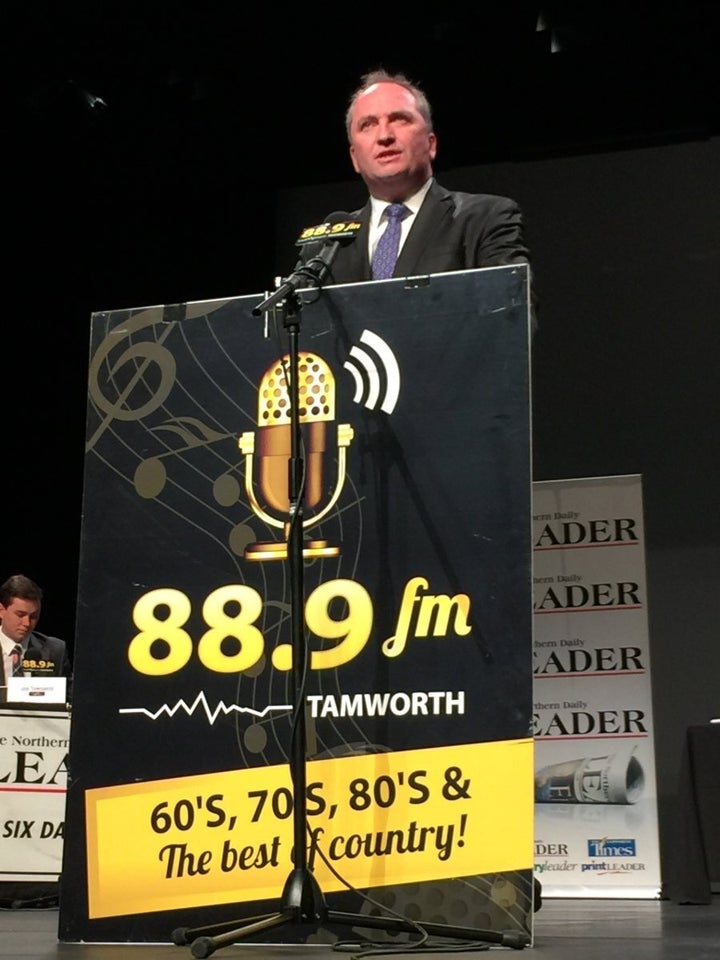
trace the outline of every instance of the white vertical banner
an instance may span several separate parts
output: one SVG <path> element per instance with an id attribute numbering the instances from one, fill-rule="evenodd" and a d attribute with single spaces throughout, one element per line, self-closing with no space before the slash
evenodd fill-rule
<path id="1" fill-rule="evenodd" d="M 0 881 L 27 882 L 59 880 L 62 865 L 66 798 L 68 773 L 67 760 L 69 747 L 70 715 L 65 709 L 39 711 L 19 706 L 4 705 L 0 710 L 0 835 Z"/>
<path id="2" fill-rule="evenodd" d="M 661 888 L 641 476 L 626 476 L 534 482 L 533 489 L 535 819 L 535 876 L 540 880 L 544 897 L 659 898 Z"/>

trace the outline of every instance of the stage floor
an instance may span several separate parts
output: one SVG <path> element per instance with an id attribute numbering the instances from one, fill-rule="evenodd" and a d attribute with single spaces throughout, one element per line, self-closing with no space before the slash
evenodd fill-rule
<path id="1" fill-rule="evenodd" d="M 720 896 L 715 895 L 709 905 L 682 905 L 669 901 L 546 899 L 535 916 L 534 946 L 519 950 L 496 946 L 490 947 L 494 956 L 503 953 L 513 956 L 526 953 L 535 960 L 717 960 L 720 956 Z M 159 944 L 70 944 L 57 942 L 58 909 L 20 909 L 0 909 L 0 957 L 4 960 L 92 960 L 192 960 L 191 947 Z M 219 948 L 212 956 L 232 959 L 249 956 L 256 960 L 286 960 L 297 955 L 304 960 L 329 960 L 338 953 L 328 946 L 308 945 L 259 946 L 248 942 Z M 432 952 L 436 960 L 467 958 L 475 952 L 461 949 Z M 408 950 L 397 955 L 405 957 L 423 950 Z"/>

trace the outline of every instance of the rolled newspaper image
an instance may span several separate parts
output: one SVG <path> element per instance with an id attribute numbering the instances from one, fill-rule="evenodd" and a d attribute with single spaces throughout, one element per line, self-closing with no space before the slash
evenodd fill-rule
<path id="1" fill-rule="evenodd" d="M 598 757 L 590 757 L 561 762 L 543 767 L 535 772 L 535 803 L 587 803 L 632 804 L 638 800 L 643 790 L 645 779 L 643 767 L 633 753 L 624 752 Z"/>

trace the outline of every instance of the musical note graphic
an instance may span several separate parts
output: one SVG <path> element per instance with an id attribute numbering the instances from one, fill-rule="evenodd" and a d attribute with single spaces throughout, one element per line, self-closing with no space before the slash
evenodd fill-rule
<path id="1" fill-rule="evenodd" d="M 232 692 L 208 688 L 202 699 L 196 689 L 182 691 L 182 701 L 169 696 L 162 713 L 179 719 L 189 711 L 218 725 L 222 715 L 233 719 L 240 763 L 274 762 L 287 758 L 291 720 L 288 711 L 267 709 L 268 704 L 290 704 L 293 698 L 288 669 L 277 670 L 275 659 L 288 661 L 291 654 L 286 635 L 290 613 L 290 587 L 284 565 L 254 564 L 250 573 L 244 555 L 261 536 L 271 541 L 275 531 L 263 528 L 246 495 L 246 465 L 238 454 L 238 436 L 250 429 L 257 431 L 258 376 L 278 355 L 273 342 L 258 366 L 245 364 L 246 356 L 264 356 L 255 346 L 248 354 L 242 305 L 226 301 L 174 309 L 155 307 L 96 315 L 89 376 L 87 454 L 94 462 L 93 481 L 119 493 L 127 483 L 138 501 L 137 525 L 149 518 L 170 538 L 187 539 L 182 526 L 191 527 L 191 535 L 201 548 L 197 567 L 177 567 L 176 585 L 192 596 L 197 590 L 197 573 L 206 570 L 226 582 L 253 583 L 264 598 L 262 618 L 257 624 L 265 638 L 267 653 L 253 669 L 238 675 Z M 357 717 L 339 723 L 332 717 L 312 722 L 314 752 L 337 754 L 374 749 Z M 336 482 L 336 496 L 320 492 L 325 515 L 317 524 L 318 536 L 342 539 L 345 513 L 351 513 L 353 530 L 360 526 L 361 501 L 353 477 L 347 474 L 344 484 Z M 307 592 L 326 580 L 355 574 L 361 543 L 353 540 L 353 548 L 346 559 L 316 559 L 306 565 Z M 314 673 L 312 691 L 338 695 L 342 692 L 336 670 Z M 133 556 L 133 578 L 152 584 L 153 566 L 149 556 Z M 346 453 L 344 440 L 325 454 L 324 472 L 330 476 L 338 456 Z M 213 709 L 204 697 L 213 696 L 221 705 Z M 123 511 L 133 511 L 130 502 L 121 500 Z M 278 527 L 277 540 L 283 541 L 283 526 Z M 116 571 L 123 591 L 123 570 Z"/>
<path id="2" fill-rule="evenodd" d="M 169 396 L 176 379 L 176 362 L 173 353 L 163 345 L 173 329 L 173 324 L 162 325 L 163 314 L 161 308 L 152 308 L 137 314 L 111 330 L 90 359 L 88 381 L 89 398 L 106 416 L 86 443 L 86 450 L 91 450 L 113 420 L 138 420 L 156 410 Z M 143 340 L 134 344 L 131 339 L 135 333 L 160 325 L 160 333 L 156 341 Z M 115 399 L 106 398 L 100 381 L 116 387 L 117 395 Z M 156 380 L 149 390 L 147 380 L 153 363 L 156 368 Z M 126 341 L 127 345 L 116 359 L 111 359 L 111 354 Z"/>
<path id="3" fill-rule="evenodd" d="M 142 498 L 151 499 L 161 494 L 167 479 L 167 472 L 162 459 L 171 456 L 175 456 L 201 446 L 230 437 L 229 433 L 222 433 L 212 429 L 196 418 L 186 417 L 179 417 L 171 421 L 166 421 L 152 428 L 151 432 L 165 431 L 176 434 L 185 441 L 184 446 L 143 460 L 137 466 L 134 476 L 135 489 Z M 223 489 L 221 485 L 220 490 L 222 495 Z M 233 502 L 237 502 L 237 498 Z"/>

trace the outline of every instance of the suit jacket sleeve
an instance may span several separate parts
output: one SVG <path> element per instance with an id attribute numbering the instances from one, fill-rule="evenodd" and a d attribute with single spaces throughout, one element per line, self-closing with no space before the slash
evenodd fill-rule
<path id="1" fill-rule="evenodd" d="M 396 275 L 433 273 L 529 262 L 529 252 L 524 239 L 522 216 L 518 204 L 512 199 L 496 195 L 451 192 L 433 183 L 418 214 L 396 265 Z"/>

